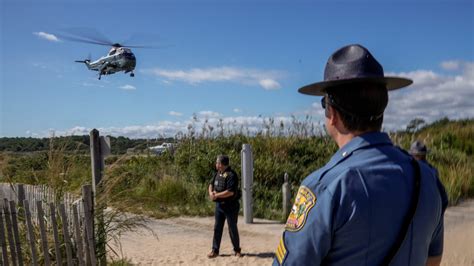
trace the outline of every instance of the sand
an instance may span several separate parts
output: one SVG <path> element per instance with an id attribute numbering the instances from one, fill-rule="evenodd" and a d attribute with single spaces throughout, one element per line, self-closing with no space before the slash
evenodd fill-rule
<path id="1" fill-rule="evenodd" d="M 239 217 L 238 225 L 240 234 L 243 258 L 234 257 L 231 243 L 228 234 L 227 226 L 225 227 L 220 252 L 220 256 L 214 259 L 209 259 L 205 256 L 210 250 L 212 242 L 214 217 L 182 217 L 162 220 L 150 219 L 148 225 L 157 234 L 158 239 L 146 230 L 141 230 L 137 233 L 126 233 L 121 237 L 122 255 L 136 265 L 270 265 L 273 260 L 274 252 L 278 244 L 283 228 L 283 224 L 261 219 L 254 219 L 254 224 L 245 224 L 243 217 Z M 448 209 L 445 216 L 445 248 L 442 265 L 474 265 L 474 199 Z"/>

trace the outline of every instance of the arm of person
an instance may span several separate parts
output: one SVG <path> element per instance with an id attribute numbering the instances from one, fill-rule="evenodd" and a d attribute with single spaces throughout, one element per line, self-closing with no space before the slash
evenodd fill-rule
<path id="1" fill-rule="evenodd" d="M 275 253 L 276 255 L 272 266 L 283 265 L 303 265 L 307 264 L 316 265 L 320 265 L 329 251 L 332 241 L 332 220 L 333 216 L 332 211 L 332 195 L 327 191 L 319 193 L 315 193 L 306 187 L 301 186 L 296 197 L 295 202 L 285 226 L 285 230 Z"/>
<path id="2" fill-rule="evenodd" d="M 444 187 L 437 176 L 438 188 L 439 188 L 442 202 L 441 211 L 441 216 L 438 224 L 432 238 L 429 248 L 428 258 L 426 264 L 428 266 L 438 266 L 441 264 L 442 256 L 444 245 L 444 213 L 447 207 L 448 203 L 448 198 L 446 193 Z"/>
<path id="3" fill-rule="evenodd" d="M 442 256 L 434 256 L 432 257 L 428 257 L 426 264 L 426 266 L 439 266 L 441 264 Z"/>
<path id="4" fill-rule="evenodd" d="M 221 192 L 215 193 L 216 198 L 219 199 L 223 199 L 231 197 L 235 194 L 234 193 L 233 191 L 226 190 Z"/>
<path id="5" fill-rule="evenodd" d="M 209 184 L 208 191 L 209 198 L 212 199 L 213 191 L 213 185 L 211 184 Z"/>

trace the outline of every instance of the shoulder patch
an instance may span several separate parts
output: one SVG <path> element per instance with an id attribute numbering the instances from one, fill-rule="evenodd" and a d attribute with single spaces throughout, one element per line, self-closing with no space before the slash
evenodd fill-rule
<path id="1" fill-rule="evenodd" d="M 292 208 L 286 223 L 285 228 L 286 230 L 295 232 L 301 230 L 304 226 L 309 212 L 316 202 L 316 197 L 312 191 L 308 188 L 304 186 L 301 186 L 298 191 L 298 193 L 295 199 L 295 202 Z"/>

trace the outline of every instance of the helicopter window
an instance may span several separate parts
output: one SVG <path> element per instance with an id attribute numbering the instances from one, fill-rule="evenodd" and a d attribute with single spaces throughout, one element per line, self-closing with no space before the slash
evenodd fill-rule
<path id="1" fill-rule="evenodd" d="M 114 55 L 116 52 L 115 48 L 113 51 L 112 49 L 109 53 L 109 55 Z"/>

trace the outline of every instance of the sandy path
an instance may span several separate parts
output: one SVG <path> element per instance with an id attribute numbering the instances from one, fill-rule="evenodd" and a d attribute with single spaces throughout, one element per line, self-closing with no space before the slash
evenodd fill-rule
<path id="1" fill-rule="evenodd" d="M 210 250 L 212 238 L 213 217 L 198 218 L 190 217 L 177 218 L 158 220 L 150 220 L 149 226 L 158 234 L 159 240 L 155 239 L 148 231 L 143 231 L 139 234 L 135 233 L 128 233 L 122 236 L 121 240 L 123 256 L 129 259 L 137 265 L 270 265 L 273 260 L 274 252 L 280 238 L 284 225 L 267 220 L 255 219 L 253 224 L 244 224 L 243 217 L 239 217 L 239 226 L 243 258 L 237 258 L 233 256 L 232 248 L 226 226 L 221 246 L 221 256 L 214 259 L 207 259 L 206 255 Z M 445 218 L 445 251 L 442 265 L 474 265 L 474 201 L 469 201 L 448 209 Z"/>

